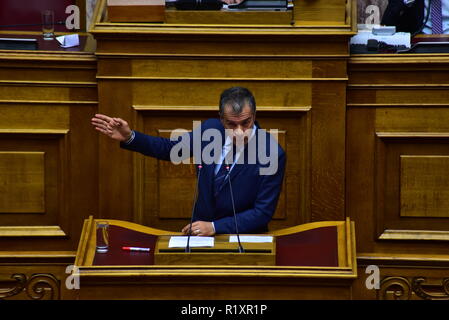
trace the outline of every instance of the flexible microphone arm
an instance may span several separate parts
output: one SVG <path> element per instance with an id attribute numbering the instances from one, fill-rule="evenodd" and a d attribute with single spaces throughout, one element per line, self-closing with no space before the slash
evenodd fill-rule
<path id="1" fill-rule="evenodd" d="M 230 168 L 226 160 L 226 169 L 228 173 L 227 176 L 229 183 L 231 198 L 232 205 L 233 211 L 234 220 L 236 233 L 237 238 L 239 247 L 239 253 L 243 253 L 244 251 L 243 246 L 241 245 L 239 233 L 238 228 L 237 220 L 236 216 L 234 200 L 232 186 L 230 176 Z"/>
<path id="2" fill-rule="evenodd" d="M 199 184 L 202 166 L 201 164 L 199 165 L 198 166 L 198 170 L 197 183 L 195 184 L 194 201 L 192 208 L 191 220 L 190 221 L 188 236 L 187 240 L 187 244 L 185 250 L 185 252 L 191 252 L 190 245 L 190 240 L 192 228 L 193 219 L 197 203 L 198 195 Z"/>

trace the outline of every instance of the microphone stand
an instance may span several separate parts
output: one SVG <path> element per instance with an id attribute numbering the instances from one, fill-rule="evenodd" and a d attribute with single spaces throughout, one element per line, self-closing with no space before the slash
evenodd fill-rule
<path id="1" fill-rule="evenodd" d="M 194 202 L 192 207 L 192 211 L 190 223 L 189 228 L 187 243 L 185 250 L 186 254 L 187 252 L 189 253 L 191 252 L 190 245 L 190 238 L 191 236 L 193 219 L 196 207 L 198 195 L 199 184 L 202 166 L 203 165 L 198 165 L 198 172 L 197 181 L 194 194 Z"/>
<path id="2" fill-rule="evenodd" d="M 234 219 L 236 234 L 238 242 L 239 248 L 239 253 L 243 253 L 244 251 L 243 246 L 241 245 L 239 233 L 238 228 L 237 220 L 236 216 L 234 200 L 232 186 L 230 176 L 230 168 L 226 160 L 226 169 L 228 172 L 227 176 L 229 183 L 231 198 L 232 205 L 233 211 Z"/>

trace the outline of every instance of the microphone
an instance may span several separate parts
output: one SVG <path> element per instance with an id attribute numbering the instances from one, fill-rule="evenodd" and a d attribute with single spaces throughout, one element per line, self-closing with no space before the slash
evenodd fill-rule
<path id="1" fill-rule="evenodd" d="M 186 245 L 185 252 L 191 252 L 190 247 L 190 240 L 192 228 L 193 219 L 197 203 L 198 195 L 199 184 L 202 166 L 201 164 L 199 165 L 198 166 L 198 171 L 197 182 L 195 186 L 194 197 L 194 202 L 192 207 L 192 211 L 190 223 L 189 228 L 187 243 Z"/>
<path id="2" fill-rule="evenodd" d="M 226 164 L 227 176 L 225 177 L 225 181 L 227 177 L 228 179 L 230 189 L 231 199 L 231 200 L 233 211 L 234 220 L 236 233 L 237 238 L 239 247 L 239 253 L 243 253 L 244 251 L 242 244 L 241 245 L 239 234 L 237 220 L 236 216 L 234 200 L 232 186 L 230 176 L 230 169 L 229 165 L 226 160 Z"/>
<path id="3" fill-rule="evenodd" d="M 168 4 L 174 4 L 177 10 L 220 10 L 223 6 L 223 4 L 221 0 L 166 0 L 167 5 Z"/>

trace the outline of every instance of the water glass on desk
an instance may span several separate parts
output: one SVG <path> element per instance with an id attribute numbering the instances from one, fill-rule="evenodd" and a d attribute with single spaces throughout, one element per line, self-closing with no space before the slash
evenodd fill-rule
<path id="1" fill-rule="evenodd" d="M 104 253 L 108 252 L 109 246 L 108 234 L 109 232 L 109 223 L 106 221 L 97 221 L 96 224 L 96 238 L 97 236 L 96 243 L 96 249 L 97 253 Z"/>
<path id="2" fill-rule="evenodd" d="M 42 28 L 43 36 L 44 40 L 53 40 L 54 38 L 54 12 L 51 10 L 45 10 L 43 11 L 42 12 Z"/>

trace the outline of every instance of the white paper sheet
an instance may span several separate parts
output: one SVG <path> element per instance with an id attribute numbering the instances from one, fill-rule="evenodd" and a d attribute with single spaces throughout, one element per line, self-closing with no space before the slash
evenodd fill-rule
<path id="1" fill-rule="evenodd" d="M 190 239 L 189 246 L 192 247 L 214 247 L 214 237 L 209 237 L 191 236 Z M 169 241 L 169 248 L 185 248 L 187 245 L 187 236 L 172 236 Z"/>
<path id="2" fill-rule="evenodd" d="M 398 32 L 393 35 L 374 35 L 369 31 L 361 31 L 350 39 L 350 44 L 361 44 L 366 45 L 369 39 L 373 39 L 387 43 L 389 45 L 393 45 L 397 46 L 402 45 L 407 46 L 405 47 L 410 48 L 411 44 L 411 37 L 410 33 Z"/>
<path id="3" fill-rule="evenodd" d="M 240 240 L 241 242 L 250 243 L 269 243 L 273 242 L 273 237 L 271 236 L 240 236 Z M 237 236 L 233 235 L 231 236 L 230 237 L 229 242 L 238 242 Z"/>
<path id="4" fill-rule="evenodd" d="M 56 40 L 60 43 L 61 47 L 65 48 L 74 47 L 79 45 L 79 38 L 78 34 L 71 34 L 69 35 L 68 35 L 56 37 Z"/>

